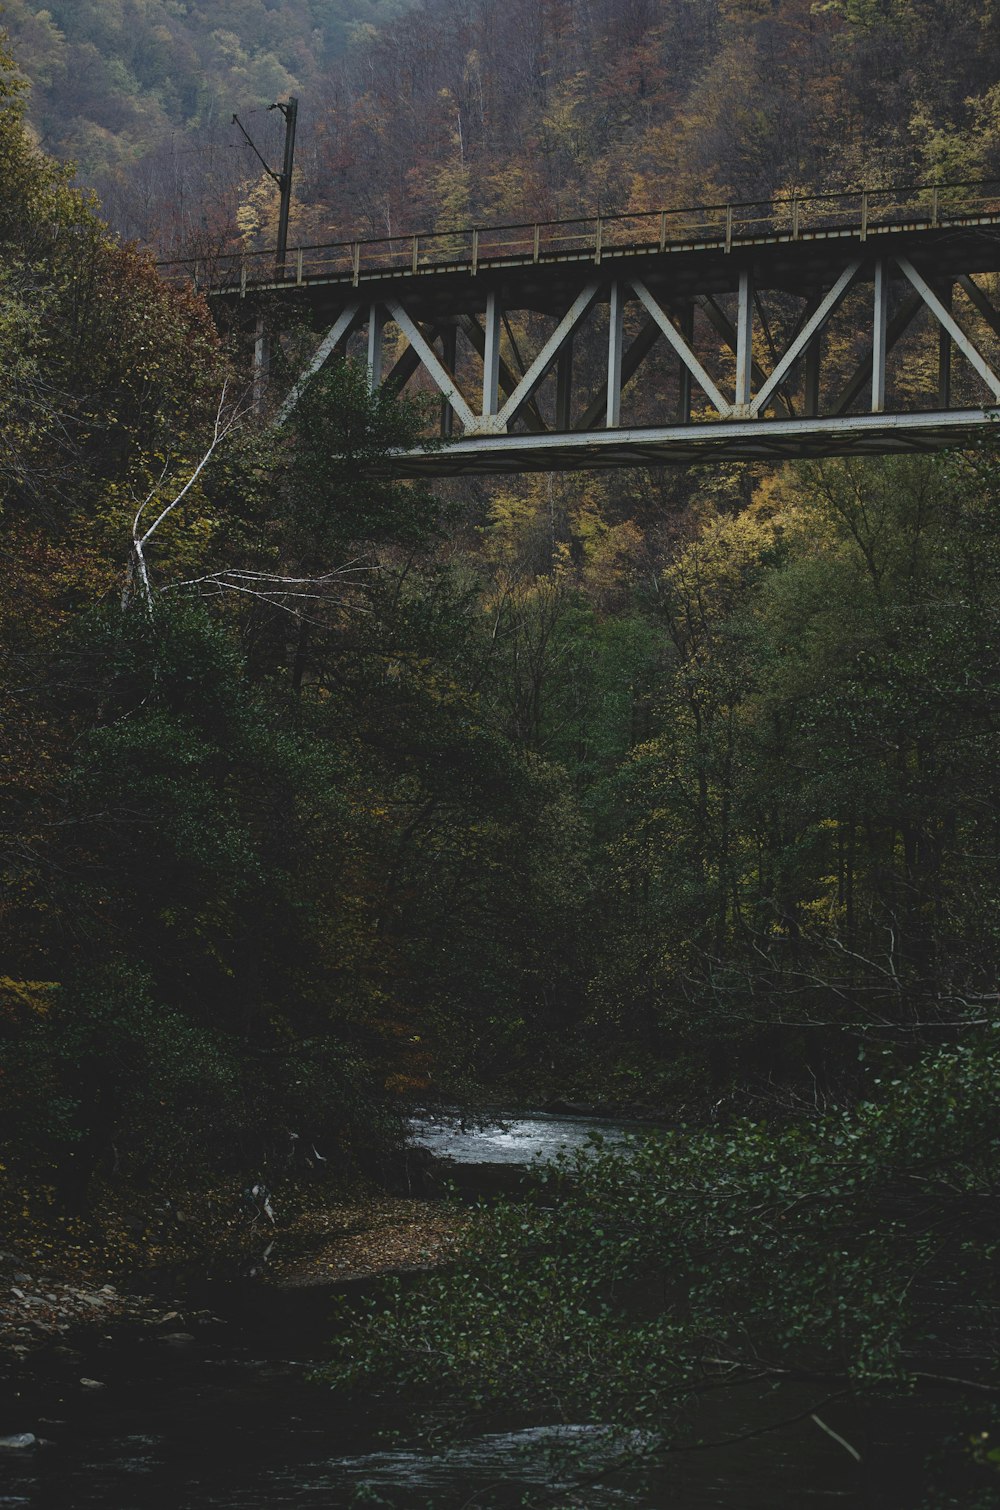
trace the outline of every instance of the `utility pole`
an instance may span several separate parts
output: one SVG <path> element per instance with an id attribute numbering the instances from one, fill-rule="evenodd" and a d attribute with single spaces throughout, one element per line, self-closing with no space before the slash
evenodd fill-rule
<path id="1" fill-rule="evenodd" d="M 290 97 L 287 103 L 272 104 L 269 108 L 281 110 L 285 121 L 285 136 L 283 169 L 277 180 L 281 194 L 276 259 L 276 274 L 283 278 L 286 268 L 287 246 L 296 132 L 298 101 L 296 97 Z"/>
<path id="2" fill-rule="evenodd" d="M 285 121 L 285 136 L 283 166 L 280 172 L 274 170 L 267 162 L 235 113 L 232 118 L 268 175 L 278 186 L 280 193 L 279 220 L 275 264 L 275 275 L 278 280 L 285 278 L 298 102 L 297 97 L 290 97 L 287 103 L 274 102 L 267 109 L 281 111 Z M 270 361 L 270 335 L 263 313 L 258 318 L 255 337 L 254 358 L 254 401 L 257 406 L 262 403 L 266 392 Z"/>
<path id="3" fill-rule="evenodd" d="M 267 106 L 268 110 L 279 110 L 285 118 L 285 135 L 283 167 L 280 172 L 273 169 L 264 158 L 237 115 L 233 113 L 232 120 L 238 127 L 267 174 L 278 186 L 280 193 L 279 221 L 275 268 L 276 276 L 282 279 L 286 269 L 287 245 L 293 174 L 298 102 L 297 97 L 290 97 L 286 103 L 277 102 Z"/>

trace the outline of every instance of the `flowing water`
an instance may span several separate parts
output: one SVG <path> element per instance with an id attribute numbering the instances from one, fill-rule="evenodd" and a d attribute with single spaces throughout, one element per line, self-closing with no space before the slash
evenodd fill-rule
<path id="1" fill-rule="evenodd" d="M 516 1117 L 492 1124 L 467 1126 L 456 1120 L 436 1121 L 415 1118 L 411 1125 L 411 1140 L 435 1155 L 463 1165 L 525 1165 L 536 1159 L 551 1160 L 563 1152 L 573 1154 L 597 1138 L 611 1145 L 623 1143 L 629 1131 L 639 1130 L 637 1126 L 627 1130 L 619 1123 L 606 1119 L 574 1117 L 537 1113 L 527 1117 Z"/>
<path id="2" fill-rule="evenodd" d="M 648 1477 L 584 1483 L 587 1454 L 602 1444 L 597 1428 L 507 1417 L 471 1432 L 443 1432 L 439 1406 L 359 1401 L 346 1405 L 309 1380 L 309 1369 L 323 1357 L 331 1298 L 316 1289 L 284 1294 L 235 1288 L 212 1296 L 222 1322 L 204 1329 L 190 1343 L 166 1344 L 147 1335 L 130 1343 L 96 1338 L 83 1358 L 70 1360 L 0 1421 L 0 1434 L 30 1430 L 46 1441 L 37 1451 L 0 1458 L 0 1510 L 281 1510 L 285 1507 L 383 1506 L 398 1510 L 512 1510 L 532 1494 L 578 1510 L 630 1507 L 642 1510 L 800 1510 L 826 1505 L 833 1510 L 906 1510 L 921 1503 L 921 1442 L 941 1431 L 940 1407 L 887 1406 L 859 1421 L 847 1410 L 823 1412 L 825 1422 L 862 1451 L 862 1465 L 808 1417 L 809 1395 L 739 1391 L 717 1411 L 710 1433 L 730 1438 L 802 1409 L 805 1418 L 780 1433 L 752 1436 L 738 1445 L 661 1461 Z M 522 1164 L 582 1144 L 594 1130 L 610 1140 L 623 1137 L 621 1128 L 574 1119 L 534 1117 L 467 1131 L 449 1124 L 420 1123 L 413 1130 L 414 1141 L 458 1165 Z M 80 1376 L 102 1380 L 101 1390 L 81 1390 Z"/>

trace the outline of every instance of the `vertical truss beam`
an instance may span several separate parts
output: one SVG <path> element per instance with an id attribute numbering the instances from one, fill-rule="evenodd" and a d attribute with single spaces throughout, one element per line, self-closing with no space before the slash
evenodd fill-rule
<path id="1" fill-rule="evenodd" d="M 885 408 L 888 311 L 888 272 L 886 260 L 880 257 L 875 263 L 874 282 L 871 413 L 883 413 Z"/>
<path id="2" fill-rule="evenodd" d="M 270 366 L 270 335 L 263 314 L 257 320 L 254 345 L 253 370 L 253 406 L 258 407 L 263 403 L 267 390 Z"/>
<path id="3" fill-rule="evenodd" d="M 458 317 L 458 326 L 463 332 L 471 345 L 481 359 L 485 359 L 486 343 L 484 330 L 474 315 L 463 314 Z M 499 379 L 500 393 L 504 401 L 513 392 L 523 374 L 513 370 L 505 360 L 501 352 L 499 360 Z M 542 432 L 548 429 L 535 402 L 529 402 L 523 408 L 521 415 L 530 431 Z"/>
<path id="4" fill-rule="evenodd" d="M 369 310 L 368 331 L 368 344 L 367 365 L 369 389 L 372 393 L 382 383 L 383 351 L 384 311 L 380 305 L 374 303 Z"/>
<path id="5" fill-rule="evenodd" d="M 564 343 L 556 359 L 556 398 L 555 427 L 557 431 L 567 432 L 571 429 L 572 417 L 573 371 L 574 339 L 572 333 Z"/>
<path id="6" fill-rule="evenodd" d="M 818 331 L 812 338 L 806 348 L 804 383 L 805 390 L 804 409 L 806 417 L 815 417 L 819 415 L 820 399 L 820 385 L 822 362 L 822 332 Z"/>
<path id="7" fill-rule="evenodd" d="M 753 376 L 753 289 L 751 273 L 748 269 L 741 269 L 739 277 L 737 324 L 736 365 L 734 415 L 749 415 Z"/>
<path id="8" fill-rule="evenodd" d="M 611 285 L 609 309 L 609 338 L 607 380 L 606 429 L 618 428 L 620 421 L 622 383 L 623 327 L 624 301 L 622 284 L 616 279 Z"/>
<path id="9" fill-rule="evenodd" d="M 495 290 L 490 290 L 486 300 L 483 393 L 482 410 L 483 421 L 497 415 L 499 410 L 499 383 L 501 336 L 501 310 L 499 298 Z"/>
<path id="10" fill-rule="evenodd" d="M 737 350 L 737 337 L 736 330 L 732 322 L 716 302 L 710 293 L 697 296 L 696 302 L 703 315 L 718 333 L 734 355 Z M 753 381 L 763 386 L 768 377 L 754 360 L 752 364 Z M 787 407 L 782 396 L 783 407 Z"/>
<path id="11" fill-rule="evenodd" d="M 621 379 L 621 389 L 623 393 L 637 370 L 660 336 L 659 326 L 647 316 L 637 334 L 626 349 L 622 358 Z M 593 428 L 599 424 L 606 411 L 606 392 L 602 390 L 579 418 L 573 427 L 576 431 L 585 431 Z"/>
<path id="12" fill-rule="evenodd" d="M 682 359 L 679 363 L 678 401 L 678 419 L 680 423 L 687 423 L 691 421 L 692 373 L 687 364 Z M 682 307 L 679 318 L 680 334 L 689 349 L 693 349 L 694 337 L 694 303 L 687 300 Z"/>
<path id="13" fill-rule="evenodd" d="M 844 415 L 867 387 L 871 387 L 874 368 L 874 345 L 862 359 L 851 378 L 845 386 L 834 405 L 832 412 L 834 416 Z M 912 294 L 903 303 L 889 322 L 885 344 L 885 355 L 889 354 L 909 327 L 922 303 L 916 294 Z"/>

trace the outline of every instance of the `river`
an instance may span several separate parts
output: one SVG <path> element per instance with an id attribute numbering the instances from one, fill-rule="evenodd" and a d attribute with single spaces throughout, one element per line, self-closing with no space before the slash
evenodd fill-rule
<path id="1" fill-rule="evenodd" d="M 346 1408 L 308 1378 L 330 1335 L 330 1293 L 315 1289 L 287 1292 L 235 1286 L 213 1292 L 212 1305 L 220 1319 L 184 1343 L 93 1338 L 83 1359 L 67 1360 L 64 1380 L 53 1374 L 33 1402 L 31 1421 L 0 1422 L 0 1430 L 32 1430 L 47 1442 L 37 1451 L 0 1461 L 0 1510 L 281 1510 L 285 1507 L 381 1506 L 401 1510 L 510 1510 L 551 1484 L 553 1448 L 585 1451 L 595 1440 L 594 1428 L 507 1417 L 440 1443 L 440 1409 L 419 1401 L 401 1404 L 359 1400 Z M 864 1451 L 862 1465 L 808 1418 L 778 1434 L 759 1436 L 734 1447 L 667 1460 L 641 1483 L 622 1478 L 569 1491 L 559 1503 L 582 1510 L 627 1506 L 642 1510 L 803 1510 L 810 1506 L 897 1510 L 919 1506 L 923 1479 L 919 1443 L 942 1429 L 941 1406 L 910 1403 L 881 1406 L 858 1421 L 846 1410 L 826 1420 Z M 538 1116 L 467 1130 L 446 1123 L 417 1123 L 413 1141 L 464 1168 L 519 1165 L 581 1144 L 594 1131 L 613 1141 L 624 1135 L 615 1124 Z M 734 1399 L 716 1414 L 711 1434 L 725 1436 L 747 1431 L 810 1401 L 787 1394 Z M 80 1390 L 80 1376 L 101 1380 L 100 1390 Z"/>

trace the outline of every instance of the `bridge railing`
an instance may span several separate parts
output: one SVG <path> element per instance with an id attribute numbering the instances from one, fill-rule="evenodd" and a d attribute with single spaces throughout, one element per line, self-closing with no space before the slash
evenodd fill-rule
<path id="1" fill-rule="evenodd" d="M 238 251 L 159 264 L 163 275 L 219 291 L 304 284 L 319 279 L 356 284 L 374 275 L 418 275 L 429 271 L 477 274 L 480 268 L 568 260 L 602 262 L 604 256 L 709 247 L 725 250 L 775 238 L 805 240 L 852 232 L 864 240 L 872 233 L 897 227 L 918 228 L 971 223 L 1000 217 L 1000 180 L 906 185 L 813 194 L 791 192 L 772 199 L 581 217 L 548 222 L 522 222 L 484 228 L 476 227 L 293 247 L 280 268 L 276 266 L 274 250 Z"/>

